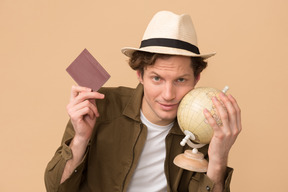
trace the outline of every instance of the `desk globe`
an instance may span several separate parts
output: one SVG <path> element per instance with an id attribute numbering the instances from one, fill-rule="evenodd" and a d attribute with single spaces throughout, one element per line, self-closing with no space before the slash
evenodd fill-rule
<path id="1" fill-rule="evenodd" d="M 177 113 L 177 117 L 178 123 L 183 133 L 186 135 L 181 142 L 180 145 L 184 146 L 187 142 L 187 145 L 194 149 L 190 150 L 185 150 L 185 152 L 176 156 L 174 160 L 174 164 L 184 169 L 197 172 L 206 172 L 208 167 L 208 160 L 204 159 L 204 155 L 198 151 L 198 149 L 209 143 L 213 135 L 213 129 L 206 120 L 203 111 L 206 108 L 211 114 L 216 121 L 218 125 L 222 125 L 221 119 L 217 115 L 216 109 L 212 102 L 212 99 L 214 96 L 219 97 L 220 90 L 214 88 L 206 87 L 200 87 L 192 90 L 185 95 L 179 105 Z M 229 89 L 228 85 L 221 91 L 225 93 Z"/>

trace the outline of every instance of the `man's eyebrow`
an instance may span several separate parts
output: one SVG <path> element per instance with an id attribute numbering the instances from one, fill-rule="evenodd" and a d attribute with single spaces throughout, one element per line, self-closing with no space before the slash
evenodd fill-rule
<path id="1" fill-rule="evenodd" d="M 188 73 L 183 73 L 185 74 L 182 74 L 176 77 L 176 80 L 178 78 L 182 78 L 189 77 L 192 75 Z M 163 76 L 154 71 L 152 71 L 148 73 L 150 74 L 148 75 L 155 75 L 161 77 Z"/>
<path id="2" fill-rule="evenodd" d="M 191 74 L 186 74 L 188 73 L 178 76 L 181 77 L 191 76 Z"/>
<path id="3" fill-rule="evenodd" d="M 154 74 L 160 76 L 157 72 L 151 71 L 150 74 Z"/>

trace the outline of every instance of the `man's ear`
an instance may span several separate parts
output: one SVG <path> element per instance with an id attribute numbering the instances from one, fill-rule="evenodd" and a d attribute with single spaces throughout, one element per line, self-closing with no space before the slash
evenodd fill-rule
<path id="1" fill-rule="evenodd" d="M 143 84 L 143 81 L 142 74 L 140 70 L 137 70 L 136 73 L 137 73 L 137 77 L 140 83 Z"/>
<path id="2" fill-rule="evenodd" d="M 197 82 L 198 83 L 200 79 L 200 73 L 195 79 L 194 87 L 195 85 L 196 87 Z"/>

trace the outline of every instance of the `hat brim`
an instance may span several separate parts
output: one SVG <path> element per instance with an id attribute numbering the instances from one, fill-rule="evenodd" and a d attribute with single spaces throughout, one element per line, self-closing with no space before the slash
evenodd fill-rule
<path id="1" fill-rule="evenodd" d="M 150 47 L 139 48 L 125 47 L 121 49 L 121 52 L 128 57 L 132 57 L 133 53 L 136 51 L 140 51 L 152 53 L 166 54 L 173 55 L 178 55 L 194 57 L 200 57 L 204 59 L 208 59 L 208 58 L 213 56 L 217 53 L 200 54 L 196 54 L 182 49 L 168 47 L 154 46 L 148 46 Z"/>

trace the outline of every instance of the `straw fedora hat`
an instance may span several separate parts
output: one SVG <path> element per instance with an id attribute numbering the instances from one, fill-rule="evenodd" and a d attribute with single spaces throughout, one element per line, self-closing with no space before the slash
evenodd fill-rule
<path id="1" fill-rule="evenodd" d="M 129 57 L 132 57 L 133 52 L 138 51 L 175 55 L 179 55 L 197 57 L 201 57 L 206 59 L 216 54 L 212 53 L 204 54 L 200 53 L 197 43 L 197 38 L 193 23 L 189 15 L 186 14 L 178 15 L 168 11 L 161 11 L 156 13 L 148 25 L 142 39 L 141 43 L 140 48 L 125 47 L 121 49 L 122 53 Z"/>

